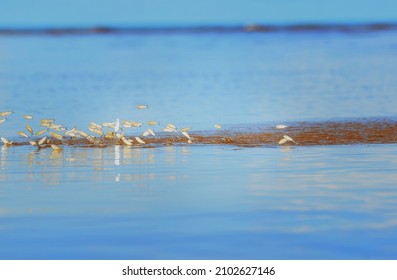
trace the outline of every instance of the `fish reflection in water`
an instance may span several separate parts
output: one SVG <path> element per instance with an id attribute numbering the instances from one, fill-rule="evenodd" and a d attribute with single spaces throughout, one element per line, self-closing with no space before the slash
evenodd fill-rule
<path id="1" fill-rule="evenodd" d="M 177 164 L 179 159 L 182 164 L 188 164 L 189 147 L 179 147 L 177 150 L 174 146 L 169 146 L 157 148 L 138 148 L 126 146 L 117 145 L 104 148 L 65 147 L 61 150 L 55 149 L 37 149 L 31 146 L 27 146 L 21 147 L 21 151 L 4 146 L 1 147 L 0 162 L 0 168 L 10 171 L 4 173 L 3 176 L 16 176 L 17 171 L 14 166 L 9 165 L 17 164 L 12 159 L 17 152 L 18 156 L 18 166 L 25 166 L 30 171 L 23 174 L 18 174 L 18 176 L 24 176 L 27 181 L 39 180 L 52 185 L 60 185 L 65 181 L 71 180 L 75 181 L 80 179 L 85 182 L 87 176 L 94 181 L 108 180 L 112 177 L 114 182 L 127 181 L 143 181 L 147 179 L 152 180 L 158 176 L 154 170 L 156 165 L 167 166 L 172 166 Z M 156 161 L 157 155 L 161 154 L 161 162 Z M 168 178 L 177 178 L 177 174 L 171 174 Z"/>
<path id="2" fill-rule="evenodd" d="M 120 180 L 120 174 L 118 166 L 120 165 L 120 147 L 119 145 L 115 145 L 114 150 L 115 154 L 114 152 L 114 160 L 115 158 L 114 163 L 116 167 L 117 165 L 117 173 L 115 177 L 115 182 L 119 182 Z"/>

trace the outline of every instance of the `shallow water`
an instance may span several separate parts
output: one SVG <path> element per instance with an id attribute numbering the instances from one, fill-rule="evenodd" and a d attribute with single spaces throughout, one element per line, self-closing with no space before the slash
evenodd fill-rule
<path id="1" fill-rule="evenodd" d="M 61 153 L 47 149 L 38 152 L 30 146 L 2 149 L 0 162 L 1 238 L 0 256 L 4 258 L 111 259 L 230 259 L 286 259 L 317 259 L 355 259 L 396 258 L 397 188 L 397 145 L 371 145 L 259 148 L 234 148 L 226 146 L 200 146 L 176 146 L 142 149 L 116 146 L 102 149 L 67 148 Z"/>
<path id="2" fill-rule="evenodd" d="M 0 259 L 395 259 L 397 235 L 397 147 L 393 133 L 396 115 L 397 38 L 395 31 L 352 33 L 317 32 L 289 33 L 189 33 L 111 34 L 104 36 L 0 36 L 0 111 L 14 110 L 0 126 L 0 135 L 18 141 L 17 134 L 28 122 L 37 132 L 39 118 L 52 118 L 69 128 L 76 126 L 85 130 L 89 122 L 113 121 L 117 118 L 145 122 L 153 119 L 161 123 L 156 132 L 170 121 L 179 127 L 192 126 L 192 134 L 215 137 L 216 133 L 237 132 L 243 140 L 253 132 L 281 123 L 289 125 L 287 133 L 307 145 L 279 147 L 276 142 L 250 148 L 219 142 L 132 147 L 112 145 L 106 147 L 62 146 L 64 150 L 38 149 L 29 145 L 2 147 L 0 151 Z M 336 121 L 342 134 L 356 137 L 346 142 L 333 135 L 338 143 L 325 139 L 311 140 L 312 135 L 295 128 L 300 121 Z M 362 127 L 345 125 L 357 119 L 365 125 L 372 124 L 371 137 L 363 142 Z M 125 131 L 130 135 L 139 135 L 147 126 Z M 378 130 L 377 119 L 391 125 Z M 148 110 L 136 110 L 137 104 L 149 104 Z M 22 118 L 22 114 L 32 114 L 34 118 L 31 122 Z M 215 133 L 212 126 L 219 123 L 223 129 Z M 376 142 L 369 139 L 383 139 L 387 128 L 387 141 Z"/>

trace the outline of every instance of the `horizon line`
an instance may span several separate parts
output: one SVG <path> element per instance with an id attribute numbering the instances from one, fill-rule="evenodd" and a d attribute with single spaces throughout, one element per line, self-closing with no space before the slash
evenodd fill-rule
<path id="1" fill-rule="evenodd" d="M 166 26 L 156 25 L 129 25 L 96 25 L 74 26 L 22 27 L 0 26 L 0 35 L 92 35 L 115 34 L 142 34 L 165 33 L 244 33 L 248 32 L 265 33 L 286 32 L 284 33 L 299 32 L 344 32 L 348 33 L 363 32 L 397 31 L 397 22 L 374 22 L 372 23 L 307 23 L 273 24 L 248 24 L 222 25 L 218 24 L 188 25 L 170 25 Z"/>

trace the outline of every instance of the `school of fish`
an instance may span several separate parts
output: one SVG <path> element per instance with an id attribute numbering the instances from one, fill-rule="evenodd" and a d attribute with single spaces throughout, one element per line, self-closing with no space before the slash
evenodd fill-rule
<path id="1" fill-rule="evenodd" d="M 138 136 L 125 136 L 125 129 L 130 128 L 138 128 L 143 126 L 143 123 L 130 120 L 124 120 L 120 121 L 118 118 L 113 122 L 104 122 L 100 124 L 94 122 L 90 122 L 87 128 L 92 133 L 88 133 L 75 127 L 69 130 L 61 124 L 55 123 L 55 119 L 40 119 L 39 124 L 41 128 L 35 132 L 30 124 L 26 124 L 24 129 L 17 132 L 20 137 L 27 138 L 29 144 L 39 149 L 46 148 L 51 148 L 57 151 L 62 151 L 62 145 L 67 145 L 69 139 L 84 139 L 93 146 L 98 146 L 102 147 L 110 144 L 132 146 L 141 146 L 146 144 L 147 138 L 156 137 L 156 131 L 152 128 L 148 128 Z M 167 133 L 173 139 L 179 135 L 184 139 L 186 144 L 192 144 L 195 139 L 187 132 L 192 128 L 188 127 L 184 127 L 178 130 L 176 125 L 169 123 L 161 129 L 163 133 Z M 15 113 L 12 111 L 0 111 L 0 124 L 5 123 Z M 299 144 L 288 135 L 284 135 L 276 144 L 281 145 L 288 143 Z M 0 137 L 3 145 L 7 147 L 15 145 L 15 142 L 9 140 L 4 137 Z M 27 114 L 21 115 L 26 121 L 33 122 L 35 116 Z M 159 122 L 151 120 L 146 122 L 147 125 L 152 127 L 161 125 Z M 141 110 L 148 109 L 149 105 L 137 105 L 136 109 Z M 275 129 L 286 129 L 287 125 L 276 125 Z M 219 129 L 223 127 L 219 124 L 215 124 L 214 128 Z"/>

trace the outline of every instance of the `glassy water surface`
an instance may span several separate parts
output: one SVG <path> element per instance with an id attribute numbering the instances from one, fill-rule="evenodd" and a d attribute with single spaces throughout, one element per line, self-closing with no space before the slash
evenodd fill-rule
<path id="1" fill-rule="evenodd" d="M 267 146 L 250 148 L 222 145 L 179 145 L 144 148 L 108 145 L 105 149 L 65 146 L 62 152 L 26 146 L 3 147 L 0 152 L 0 258 L 5 259 L 396 259 L 397 189 L 397 148 L 396 144 L 294 147 Z M 145 122 L 154 119 L 162 124 L 175 123 L 178 127 L 191 126 L 193 130 L 211 134 L 215 122 L 232 129 L 248 129 L 256 125 L 291 123 L 298 121 L 382 117 L 395 119 L 397 104 L 397 39 L 395 32 L 343 33 L 230 33 L 118 35 L 96 36 L 0 36 L 0 111 L 14 111 L 0 127 L 0 136 L 20 141 L 16 134 L 28 123 L 37 131 L 39 118 L 52 118 L 70 128 L 75 126 L 85 130 L 89 122 L 113 121 L 117 118 Z M 148 110 L 136 110 L 137 104 L 149 104 Z M 22 118 L 22 114 L 32 114 L 34 118 L 31 122 Z M 127 130 L 131 135 L 142 131 Z"/>
<path id="2" fill-rule="evenodd" d="M 2 258 L 104 258 L 185 259 L 230 258 L 234 259 L 299 258 L 396 258 L 396 203 L 397 145 L 348 146 L 259 148 L 238 148 L 219 146 L 187 146 L 152 148 L 111 147 L 103 149 L 66 148 L 62 153 L 45 149 L 38 152 L 31 146 L 1 149 L 1 253 Z"/>

